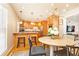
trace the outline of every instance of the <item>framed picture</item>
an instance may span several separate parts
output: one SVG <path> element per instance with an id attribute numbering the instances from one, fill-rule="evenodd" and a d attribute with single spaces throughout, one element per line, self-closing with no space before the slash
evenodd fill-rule
<path id="1" fill-rule="evenodd" d="M 67 26 L 67 30 L 65 31 L 70 32 L 75 32 L 75 26 Z"/>

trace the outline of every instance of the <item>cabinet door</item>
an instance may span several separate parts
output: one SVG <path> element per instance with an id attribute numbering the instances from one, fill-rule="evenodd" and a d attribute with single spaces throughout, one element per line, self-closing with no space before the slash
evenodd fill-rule
<path id="1" fill-rule="evenodd" d="M 42 21 L 43 29 L 43 35 L 46 35 L 48 33 L 47 30 L 47 21 Z"/>
<path id="2" fill-rule="evenodd" d="M 49 17 L 48 18 L 48 23 L 49 27 L 51 25 L 54 27 L 58 27 L 59 29 L 59 16 L 53 15 Z"/>
<path id="3" fill-rule="evenodd" d="M 53 21 L 51 16 L 49 17 L 48 18 L 48 25 L 53 25 Z"/>
<path id="4" fill-rule="evenodd" d="M 54 16 L 52 17 L 53 23 L 53 27 L 55 27 L 59 28 L 59 17 L 58 16 Z"/>

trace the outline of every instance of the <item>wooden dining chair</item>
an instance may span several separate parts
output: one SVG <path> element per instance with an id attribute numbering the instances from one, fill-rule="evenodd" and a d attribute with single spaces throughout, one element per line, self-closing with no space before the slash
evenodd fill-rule
<path id="1" fill-rule="evenodd" d="M 74 41 L 75 37 L 74 35 L 70 35 L 64 34 L 63 37 L 64 40 L 69 40 L 67 39 L 72 40 Z"/>
<path id="2" fill-rule="evenodd" d="M 68 45 L 66 46 L 67 50 L 67 56 L 79 56 L 79 47 L 75 46 L 70 46 Z"/>
<path id="3" fill-rule="evenodd" d="M 33 46 L 32 43 L 30 36 L 28 39 L 30 48 L 29 52 L 29 56 L 37 56 L 46 55 L 45 51 L 43 46 Z"/>
<path id="4" fill-rule="evenodd" d="M 56 51 L 54 51 L 54 54 L 58 56 L 66 56 L 67 55 L 67 51 L 66 47 L 58 46 L 56 47 L 58 47 Z M 74 36 L 72 35 L 68 35 L 64 34 L 62 38 L 64 40 L 65 40 L 69 39 L 74 41 Z"/>
<path id="5" fill-rule="evenodd" d="M 66 47 L 58 46 L 54 47 L 57 49 L 55 50 L 54 51 L 54 55 L 57 56 L 66 56 L 67 54 L 67 52 Z"/>

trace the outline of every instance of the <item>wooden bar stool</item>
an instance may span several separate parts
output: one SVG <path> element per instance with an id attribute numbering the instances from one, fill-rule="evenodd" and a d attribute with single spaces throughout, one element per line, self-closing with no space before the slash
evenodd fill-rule
<path id="1" fill-rule="evenodd" d="M 37 35 L 31 35 L 32 44 L 33 42 L 36 46 L 37 44 Z"/>
<path id="2" fill-rule="evenodd" d="M 24 48 L 25 46 L 25 37 L 18 37 L 17 48 L 21 45 L 19 44 L 23 44 Z"/>

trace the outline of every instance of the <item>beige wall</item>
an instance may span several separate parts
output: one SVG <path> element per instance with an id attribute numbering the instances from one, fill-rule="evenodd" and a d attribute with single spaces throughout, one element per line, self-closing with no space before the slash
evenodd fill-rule
<path id="1" fill-rule="evenodd" d="M 18 19 L 14 11 L 10 5 L 9 4 L 5 4 L 4 7 L 7 8 L 8 12 L 8 16 L 7 25 L 7 46 L 9 50 L 13 45 L 13 33 L 17 31 L 17 23 L 15 23 L 19 20 Z"/>

